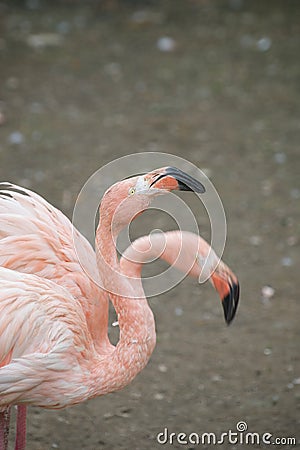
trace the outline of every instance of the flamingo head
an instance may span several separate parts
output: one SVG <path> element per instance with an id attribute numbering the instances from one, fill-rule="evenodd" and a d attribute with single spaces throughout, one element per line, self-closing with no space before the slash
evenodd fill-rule
<path id="1" fill-rule="evenodd" d="M 145 174 L 129 178 L 116 183 L 107 190 L 101 203 L 100 212 L 100 217 L 108 217 L 114 228 L 118 231 L 127 225 L 137 216 L 149 207 L 152 199 L 158 195 L 166 194 L 174 190 L 193 191 L 199 193 L 204 193 L 205 189 L 202 183 L 179 169 L 172 167 L 164 167 Z"/>

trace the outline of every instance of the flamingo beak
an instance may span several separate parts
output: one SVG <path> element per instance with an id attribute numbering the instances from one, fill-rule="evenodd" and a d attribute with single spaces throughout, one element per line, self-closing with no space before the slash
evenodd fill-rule
<path id="1" fill-rule="evenodd" d="M 202 183 L 186 173 L 174 167 L 166 167 L 160 171 L 156 171 L 153 175 L 154 179 L 151 183 L 149 187 L 154 187 L 157 189 L 169 191 L 174 190 L 188 191 L 192 191 L 198 193 L 205 193 L 205 188 Z"/>
<path id="2" fill-rule="evenodd" d="M 213 275 L 211 280 L 221 299 L 224 313 L 225 320 L 228 325 L 231 323 L 235 316 L 237 310 L 239 299 L 240 290 L 238 281 L 235 277 L 234 278 L 225 279 L 219 275 L 217 271 Z"/>
<path id="3" fill-rule="evenodd" d="M 222 302 L 224 313 L 225 320 L 228 325 L 231 323 L 235 316 L 239 300 L 239 284 L 234 284 L 229 286 L 229 292 L 224 298 L 223 296 Z"/>

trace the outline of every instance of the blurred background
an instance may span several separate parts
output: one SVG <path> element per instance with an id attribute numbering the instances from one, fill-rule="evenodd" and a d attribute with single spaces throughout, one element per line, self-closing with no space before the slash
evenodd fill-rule
<path id="1" fill-rule="evenodd" d="M 295 280 L 299 273 L 300 164 L 299 159 L 300 121 L 300 6 L 297 0 L 266 1 L 252 0 L 139 0 L 67 1 L 28 0 L 24 1 L 0 1 L 0 178 L 34 189 L 71 217 L 75 199 L 83 184 L 94 171 L 117 157 L 141 151 L 169 152 L 185 158 L 205 170 L 222 198 L 228 220 L 228 236 L 224 259 L 238 275 L 241 283 L 241 302 L 235 322 L 228 329 L 224 324 L 219 300 L 210 285 L 198 286 L 197 282 L 187 279 L 171 291 L 151 300 L 157 324 L 157 346 L 149 364 L 130 386 L 120 392 L 62 411 L 47 411 L 31 407 L 29 418 L 28 448 L 34 450 L 57 449 L 160 449 L 155 437 L 166 427 L 172 432 L 224 432 L 236 429 L 237 421 L 246 420 L 249 431 L 280 436 L 300 436 L 299 295 Z M 227 443 L 222 446 L 232 450 L 238 446 Z M 178 443 L 164 448 L 182 448 Z"/>

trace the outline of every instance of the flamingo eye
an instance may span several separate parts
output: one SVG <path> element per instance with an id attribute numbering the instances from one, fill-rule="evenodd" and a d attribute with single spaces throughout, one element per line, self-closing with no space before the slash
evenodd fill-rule
<path id="1" fill-rule="evenodd" d="M 134 187 L 130 187 L 132 188 L 129 188 L 128 195 L 131 196 L 134 194 L 135 194 L 136 189 Z"/>

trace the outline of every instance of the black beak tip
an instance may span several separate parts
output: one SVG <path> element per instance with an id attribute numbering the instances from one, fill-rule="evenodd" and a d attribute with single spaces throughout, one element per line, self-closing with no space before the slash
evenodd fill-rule
<path id="1" fill-rule="evenodd" d="M 203 184 L 191 176 L 177 168 L 173 167 L 168 167 L 166 170 L 165 175 L 169 175 L 174 177 L 177 181 L 178 182 L 179 190 L 184 191 L 192 191 L 198 193 L 205 193 L 205 188 Z"/>
<path id="2" fill-rule="evenodd" d="M 189 182 L 189 184 L 187 184 L 179 180 L 177 180 L 178 182 L 179 190 L 182 191 L 192 191 L 198 193 L 205 193 L 205 187 L 200 183 L 198 181 L 196 186 L 193 182 L 193 188 L 192 186 Z"/>
<path id="3" fill-rule="evenodd" d="M 230 285 L 230 291 L 228 295 L 224 298 L 222 302 L 224 313 L 225 320 L 228 326 L 231 323 L 235 316 L 239 302 L 240 288 L 238 283 L 234 283 L 231 287 Z"/>

